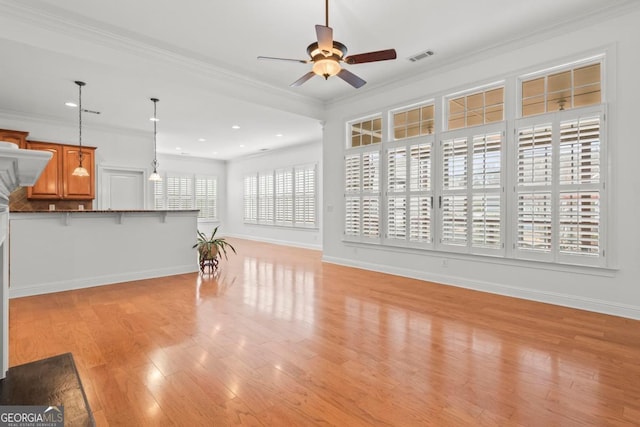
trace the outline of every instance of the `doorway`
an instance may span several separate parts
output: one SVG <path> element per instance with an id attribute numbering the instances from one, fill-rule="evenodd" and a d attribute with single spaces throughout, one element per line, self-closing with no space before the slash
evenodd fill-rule
<path id="1" fill-rule="evenodd" d="M 98 200 L 99 204 L 97 209 L 106 210 L 145 210 L 145 183 L 143 170 L 126 169 L 111 167 L 100 167 L 98 173 L 99 188 L 100 190 Z"/>

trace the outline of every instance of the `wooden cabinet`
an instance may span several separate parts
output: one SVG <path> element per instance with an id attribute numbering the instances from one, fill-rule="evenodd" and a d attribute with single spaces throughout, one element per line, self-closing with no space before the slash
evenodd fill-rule
<path id="1" fill-rule="evenodd" d="M 79 150 L 77 146 L 73 146 L 35 141 L 27 141 L 27 148 L 53 152 L 52 158 L 34 186 L 27 188 L 27 198 L 34 199 L 58 200 L 62 199 L 71 200 L 91 200 L 95 198 L 95 184 L 94 155 L 95 147 L 82 147 L 83 165 L 90 174 L 85 177 L 71 175 L 79 163 Z"/>
<path id="2" fill-rule="evenodd" d="M 83 167 L 89 171 L 89 176 L 72 176 L 74 170 L 79 164 L 79 151 L 78 147 L 72 146 L 63 146 L 63 198 L 67 199 L 78 200 L 93 199 L 95 194 L 94 148 L 83 147 L 82 151 L 83 157 Z"/>
<path id="3" fill-rule="evenodd" d="M 12 130 L 0 129 L 0 141 L 4 141 L 14 143 L 18 145 L 18 147 L 22 149 L 26 148 L 26 139 L 28 135 L 28 132 L 18 131 Z"/>
<path id="4" fill-rule="evenodd" d="M 29 141 L 27 145 L 28 149 L 47 151 L 52 152 L 52 157 L 39 178 L 35 185 L 27 188 L 27 198 L 34 199 L 58 199 L 62 198 L 62 184 L 59 178 L 62 173 L 62 146 L 48 143 Z"/>

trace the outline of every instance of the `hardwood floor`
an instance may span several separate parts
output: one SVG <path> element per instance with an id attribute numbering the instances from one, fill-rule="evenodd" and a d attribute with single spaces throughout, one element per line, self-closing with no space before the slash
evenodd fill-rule
<path id="1" fill-rule="evenodd" d="M 266 426 L 334 425 L 339 426 L 520 426 L 611 426 L 640 425 L 640 322 L 636 321 L 450 287 L 323 263 L 319 252 L 233 239 L 239 254 L 223 262 L 219 276 L 190 274 L 10 300 L 10 362 L 12 366 L 66 352 L 73 352 L 97 425 Z"/>

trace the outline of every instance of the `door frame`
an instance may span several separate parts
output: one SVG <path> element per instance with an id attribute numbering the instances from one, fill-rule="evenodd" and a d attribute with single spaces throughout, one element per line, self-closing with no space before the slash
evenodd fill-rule
<path id="1" fill-rule="evenodd" d="M 149 205 L 148 196 L 148 186 L 144 185 L 147 181 L 148 178 L 146 169 L 140 168 L 105 165 L 97 165 L 97 184 L 98 188 L 96 200 L 97 210 L 104 210 L 107 208 L 103 204 L 103 197 L 102 193 L 103 187 L 104 176 L 108 171 L 125 172 L 129 172 L 133 174 L 141 174 L 143 181 L 142 189 L 143 203 L 143 209 L 147 210 Z"/>

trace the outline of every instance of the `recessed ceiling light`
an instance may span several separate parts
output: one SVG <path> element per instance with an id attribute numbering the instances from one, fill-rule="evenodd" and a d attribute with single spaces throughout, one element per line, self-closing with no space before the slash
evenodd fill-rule
<path id="1" fill-rule="evenodd" d="M 72 102 L 66 102 L 65 105 L 69 107 L 77 107 L 78 105 L 76 103 Z"/>
<path id="2" fill-rule="evenodd" d="M 278 137 L 282 137 L 283 135 L 284 134 L 279 133 L 274 136 Z"/>
<path id="3" fill-rule="evenodd" d="M 216 155 L 219 153 L 215 151 L 211 154 Z"/>
<path id="4" fill-rule="evenodd" d="M 232 128 L 233 129 L 235 130 L 240 129 L 240 126 L 238 125 L 233 125 Z"/>
<path id="5" fill-rule="evenodd" d="M 207 140 L 204 138 L 199 138 L 198 141 L 200 142 L 204 142 Z"/>
<path id="6" fill-rule="evenodd" d="M 148 120 L 157 122 L 160 120 L 157 118 L 152 117 Z"/>
<path id="7" fill-rule="evenodd" d="M 179 150 L 177 151 L 181 150 L 181 147 L 175 147 L 175 150 Z"/>
<path id="8" fill-rule="evenodd" d="M 246 146 L 244 144 L 240 144 L 240 147 L 243 148 Z"/>

